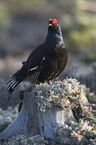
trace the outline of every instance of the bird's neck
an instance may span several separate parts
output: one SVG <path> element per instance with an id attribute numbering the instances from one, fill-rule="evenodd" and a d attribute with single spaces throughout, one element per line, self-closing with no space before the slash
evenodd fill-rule
<path id="1" fill-rule="evenodd" d="M 47 35 L 44 43 L 45 47 L 50 48 L 48 49 L 53 49 L 51 48 L 55 49 L 59 44 L 64 43 L 61 31 L 61 29 L 60 29 L 56 32 L 48 31 L 48 34 Z"/>

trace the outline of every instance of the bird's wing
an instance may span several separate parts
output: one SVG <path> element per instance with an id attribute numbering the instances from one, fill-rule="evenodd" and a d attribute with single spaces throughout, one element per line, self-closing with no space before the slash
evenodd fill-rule
<path id="1" fill-rule="evenodd" d="M 39 65 L 42 60 L 44 56 L 44 49 L 42 45 L 41 43 L 41 45 L 34 49 L 30 55 L 29 56 L 27 60 L 28 68 L 29 71 L 30 69 L 35 67 Z"/>
<path id="2" fill-rule="evenodd" d="M 33 83 L 31 84 L 36 84 L 41 71 L 44 63 L 45 61 L 45 57 L 43 57 L 43 58 L 38 66 L 35 67 L 30 69 L 28 72 L 30 79 L 30 81 Z"/>
<path id="3" fill-rule="evenodd" d="M 36 83 L 42 68 L 46 58 L 45 59 L 44 52 L 42 45 L 41 45 L 35 49 L 30 55 L 28 59 L 28 76 L 30 77 L 30 81 L 34 84 Z"/>

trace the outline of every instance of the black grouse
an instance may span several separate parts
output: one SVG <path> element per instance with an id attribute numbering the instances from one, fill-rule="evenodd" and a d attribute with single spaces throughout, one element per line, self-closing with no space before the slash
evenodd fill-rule
<path id="1" fill-rule="evenodd" d="M 11 93 L 13 92 L 15 87 L 20 83 L 27 77 L 29 77 L 30 81 L 32 84 L 36 84 L 42 82 L 49 81 L 53 79 L 59 75 L 64 69 L 66 65 L 67 61 L 67 51 L 65 46 L 64 43 L 61 31 L 60 25 L 58 24 L 56 19 L 49 19 L 48 24 L 48 33 L 44 42 L 33 50 L 26 61 L 22 63 L 23 65 L 20 70 L 19 70 L 14 74 L 12 76 L 8 82 L 8 92 Z"/>

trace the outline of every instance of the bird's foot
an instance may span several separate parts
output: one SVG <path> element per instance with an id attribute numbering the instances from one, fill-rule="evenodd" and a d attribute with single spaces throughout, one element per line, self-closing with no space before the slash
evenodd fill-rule
<path id="1" fill-rule="evenodd" d="M 49 79 L 48 84 L 52 84 L 52 81 L 50 80 Z"/>

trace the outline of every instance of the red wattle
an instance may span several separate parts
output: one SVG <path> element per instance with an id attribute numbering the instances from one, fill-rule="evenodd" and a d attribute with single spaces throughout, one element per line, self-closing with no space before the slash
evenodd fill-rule
<path id="1" fill-rule="evenodd" d="M 58 22 L 56 21 L 58 20 L 54 19 L 52 20 L 52 24 L 54 24 Z"/>
<path id="2" fill-rule="evenodd" d="M 51 20 L 52 21 L 51 17 L 48 21 L 49 24 Z"/>

